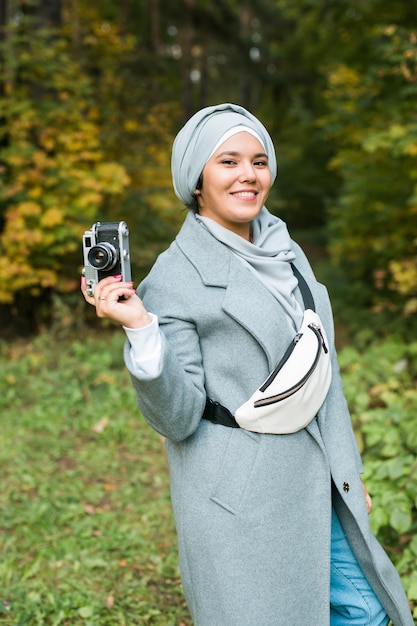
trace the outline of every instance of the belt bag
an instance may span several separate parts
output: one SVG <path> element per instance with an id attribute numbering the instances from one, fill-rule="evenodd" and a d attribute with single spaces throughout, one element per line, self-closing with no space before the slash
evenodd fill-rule
<path id="1" fill-rule="evenodd" d="M 295 266 L 291 263 L 294 274 L 297 278 L 304 302 L 305 310 L 301 326 L 280 361 L 264 382 L 243 405 L 238 408 L 233 416 L 229 410 L 217 402 L 208 399 L 203 417 L 215 423 L 231 427 L 240 427 L 253 432 L 275 434 L 290 434 L 305 428 L 315 417 L 326 397 L 331 381 L 332 372 L 329 348 L 325 331 L 318 315 L 315 311 L 314 299 L 304 278 Z"/>
<path id="2" fill-rule="evenodd" d="M 313 310 L 307 309 L 304 313 L 302 324 L 283 357 L 265 381 L 246 402 L 237 409 L 234 416 L 237 423 L 241 428 L 260 433 L 289 434 L 305 428 L 316 415 L 324 401 L 331 383 L 331 364 L 327 338 L 319 317 Z"/>

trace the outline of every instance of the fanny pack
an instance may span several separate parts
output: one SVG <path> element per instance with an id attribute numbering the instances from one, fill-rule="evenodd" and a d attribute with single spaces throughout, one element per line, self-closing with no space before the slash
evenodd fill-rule
<path id="1" fill-rule="evenodd" d="M 239 407 L 233 416 L 229 410 L 218 403 L 208 399 L 203 417 L 215 423 L 231 427 L 239 427 L 253 432 L 275 434 L 288 434 L 296 432 L 304 428 L 313 420 L 325 399 L 330 385 L 332 372 L 329 347 L 325 331 L 318 315 L 315 311 L 314 299 L 304 278 L 295 266 L 291 264 L 302 294 L 305 310 L 301 326 L 279 362 L 263 383 L 244 404 Z"/>

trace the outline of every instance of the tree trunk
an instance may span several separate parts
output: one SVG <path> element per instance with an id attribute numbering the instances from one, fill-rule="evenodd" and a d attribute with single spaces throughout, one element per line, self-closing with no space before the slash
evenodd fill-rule
<path id="1" fill-rule="evenodd" d="M 160 56 L 160 19 L 159 4 L 159 0 L 148 0 L 149 13 L 150 17 L 150 38 L 151 50 L 154 56 L 157 58 Z"/>
<path id="2" fill-rule="evenodd" d="M 251 84 L 251 80 L 249 74 L 245 69 L 245 65 L 249 64 L 250 61 L 248 57 L 245 64 L 244 62 L 240 74 L 240 104 L 246 108 L 250 108 Z M 241 34 L 242 39 L 245 43 L 249 41 L 251 29 L 251 11 L 247 5 L 242 8 L 240 16 Z"/>
<path id="3" fill-rule="evenodd" d="M 193 100 L 193 86 L 191 78 L 192 64 L 192 49 L 195 35 L 194 14 L 195 0 L 186 0 L 186 17 L 184 27 L 184 32 L 182 49 L 183 53 L 183 79 L 182 102 L 183 121 L 186 121 L 194 113 Z"/>
<path id="4" fill-rule="evenodd" d="M 6 61 L 6 55 L 8 44 L 8 36 L 7 27 L 10 23 L 13 15 L 16 10 L 16 0 L 0 0 L 0 97 L 5 96 L 7 82 L 10 81 L 10 73 L 9 73 Z M 5 145 L 6 139 L 3 139 L 3 145 Z"/>

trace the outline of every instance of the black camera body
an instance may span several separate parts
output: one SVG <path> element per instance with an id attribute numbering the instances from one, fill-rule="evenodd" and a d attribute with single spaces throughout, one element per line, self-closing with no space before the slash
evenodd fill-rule
<path id="1" fill-rule="evenodd" d="M 90 230 L 85 232 L 83 236 L 83 254 L 84 264 L 83 275 L 85 276 L 87 287 L 87 294 L 92 297 L 94 294 L 95 285 L 102 279 L 108 276 L 122 275 L 121 282 L 127 282 L 131 281 L 131 272 L 129 242 L 129 231 L 127 225 L 123 220 L 119 222 L 98 222 L 94 224 Z"/>

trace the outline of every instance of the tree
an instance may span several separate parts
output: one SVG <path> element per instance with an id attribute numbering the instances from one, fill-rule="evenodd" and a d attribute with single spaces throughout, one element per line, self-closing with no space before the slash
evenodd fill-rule
<path id="1" fill-rule="evenodd" d="M 348 270 L 352 277 L 371 284 L 392 306 L 392 291 L 404 295 L 403 304 L 409 314 L 416 308 L 417 274 L 415 260 L 417 233 L 417 205 L 415 160 L 417 153 L 417 123 L 415 115 L 415 98 L 417 94 L 417 31 L 393 24 L 388 26 L 376 25 L 372 31 L 373 45 L 369 51 L 368 65 L 359 67 L 340 65 L 329 71 L 329 82 L 326 96 L 330 113 L 323 120 L 324 127 L 337 143 L 337 151 L 330 164 L 338 173 L 342 180 L 342 187 L 338 198 L 330 212 L 331 252 L 335 260 Z M 407 302 L 409 295 L 414 298 Z"/>
<path id="2" fill-rule="evenodd" d="M 0 270 L 0 302 L 12 303 L 18 295 L 21 300 L 39 296 L 53 289 L 65 292 L 73 289 L 77 271 L 79 243 L 85 220 L 94 220 L 100 207 L 111 202 L 112 197 L 121 193 L 129 181 L 124 168 L 105 159 L 100 149 L 99 130 L 94 120 L 90 81 L 80 70 L 79 64 L 72 59 L 67 43 L 48 28 L 27 32 L 24 24 L 10 30 L 8 45 L 2 48 L 2 60 L 7 70 L 4 90 L 0 100 L 1 119 L 0 134 L 0 212 L 3 224 L 0 240 L 1 265 Z"/>

